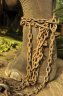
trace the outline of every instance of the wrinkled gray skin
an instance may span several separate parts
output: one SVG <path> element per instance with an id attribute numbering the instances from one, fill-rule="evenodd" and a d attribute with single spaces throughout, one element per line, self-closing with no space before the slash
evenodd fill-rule
<path id="1" fill-rule="evenodd" d="M 52 2 L 56 0 L 21 0 L 21 4 L 23 9 L 23 13 L 24 17 L 29 18 L 44 18 L 48 19 L 52 18 L 52 11 L 54 6 L 53 6 Z M 10 62 L 7 67 L 5 71 L 5 74 L 8 76 L 17 80 L 21 80 L 21 77 L 24 77 L 26 75 L 26 71 L 27 59 L 27 45 L 28 39 L 27 38 L 28 32 L 28 28 L 24 27 L 23 30 L 23 44 L 22 49 L 19 56 L 15 58 L 16 59 L 12 61 L 14 62 Z M 54 56 L 53 60 L 52 71 L 50 75 L 50 80 L 54 79 L 55 75 L 56 75 L 56 71 L 57 67 L 56 66 L 56 62 L 57 56 L 55 42 L 54 45 L 54 54 L 53 58 Z M 44 75 L 46 75 L 46 70 L 45 69 L 47 65 L 46 60 L 42 62 L 41 65 L 39 74 L 39 78 L 38 82 L 42 82 L 43 80 Z M 33 39 L 34 37 L 33 42 L 33 47 L 35 48 L 37 45 L 36 39 L 38 31 L 34 29 L 33 30 Z M 48 56 L 48 48 L 46 48 L 45 51 L 45 55 Z"/>

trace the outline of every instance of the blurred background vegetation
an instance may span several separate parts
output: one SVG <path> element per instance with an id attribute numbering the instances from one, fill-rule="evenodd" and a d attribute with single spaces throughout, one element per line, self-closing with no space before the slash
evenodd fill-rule
<path id="1" fill-rule="evenodd" d="M 56 37 L 57 50 L 58 56 L 58 57 L 63 59 L 63 0 L 56 0 L 56 8 L 54 12 L 56 15 L 56 16 L 59 20 L 58 28 L 57 29 L 57 33 L 59 33 L 58 37 Z"/>
<path id="2" fill-rule="evenodd" d="M 17 49 L 21 48 L 21 44 L 22 44 L 20 41 L 16 40 L 12 39 L 14 38 L 6 37 L 0 37 L 0 50 L 1 54 L 3 52 L 8 52 L 10 50 L 19 50 Z"/>
<path id="3" fill-rule="evenodd" d="M 56 17 L 57 15 L 59 19 L 59 23 L 63 23 L 63 0 L 56 0 L 56 10 L 55 8 Z"/>

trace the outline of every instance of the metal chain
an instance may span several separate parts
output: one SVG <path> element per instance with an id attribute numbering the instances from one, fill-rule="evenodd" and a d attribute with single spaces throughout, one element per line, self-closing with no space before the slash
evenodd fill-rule
<path id="1" fill-rule="evenodd" d="M 51 30 L 50 40 L 49 53 L 48 60 L 47 64 L 48 62 L 47 66 L 48 65 L 46 69 L 46 73 L 47 73 L 45 77 L 44 78 L 44 82 L 47 83 L 49 81 L 50 77 L 49 76 L 51 72 L 52 68 L 51 66 L 53 62 L 53 52 L 54 48 L 55 36 L 55 32 L 57 28 L 57 24 L 50 24 L 50 32 Z M 51 21 L 56 22 L 56 19 L 52 18 L 54 19 Z"/>
<path id="2" fill-rule="evenodd" d="M 33 36 L 32 31 L 32 27 L 30 23 L 29 24 L 29 28 L 28 37 L 28 41 L 27 48 L 28 46 L 27 59 L 27 73 L 28 83 L 30 80 L 31 74 L 32 62 L 32 51 L 33 47 L 32 42 Z"/>
<path id="3" fill-rule="evenodd" d="M 50 77 L 50 72 L 51 74 L 52 66 L 51 68 L 53 61 L 53 51 L 54 47 L 55 35 L 56 27 L 57 29 L 56 18 L 54 17 L 53 16 L 52 20 L 48 21 L 44 19 L 45 20 L 41 19 L 42 20 L 29 19 L 23 18 L 21 21 L 21 25 L 28 27 L 27 26 L 29 27 L 28 37 L 28 41 L 27 48 L 28 48 L 27 55 L 27 66 L 26 71 L 27 69 L 27 75 L 26 75 L 24 80 L 22 77 L 22 79 L 19 86 L 20 86 L 19 88 L 23 89 L 27 86 L 31 85 L 35 85 L 37 83 L 39 74 L 40 66 L 42 60 L 44 56 L 44 45 L 46 41 L 47 43 L 47 39 L 49 36 L 50 33 L 50 41 L 49 50 L 49 54 L 47 63 L 46 72 L 46 76 L 44 76 L 44 80 L 43 84 L 41 84 L 36 88 L 35 89 L 35 90 L 30 93 L 23 93 L 22 96 L 31 96 L 36 95 L 39 91 L 43 89 L 49 81 Z M 35 49 L 33 51 L 33 42 L 32 44 L 33 40 L 33 36 L 32 31 L 33 27 L 36 28 L 40 29 L 39 30 L 37 37 L 37 45 Z"/>
<path id="4" fill-rule="evenodd" d="M 44 80 L 43 84 L 42 84 L 31 94 L 35 93 L 33 94 L 37 94 L 39 91 L 40 90 L 44 87 L 46 86 L 46 84 L 49 80 L 52 67 L 51 68 L 53 57 L 53 52 L 54 46 L 55 36 L 55 32 L 57 27 L 56 20 L 54 17 L 52 20 L 53 23 L 49 23 L 44 21 L 44 23 L 44 25 L 42 20 L 41 22 L 43 23 L 39 25 L 43 25 L 41 26 L 38 25 L 40 24 L 35 24 L 35 22 L 38 22 L 36 21 L 35 20 L 34 24 L 31 24 L 34 26 L 39 28 L 39 30 L 37 38 L 37 48 L 36 48 L 34 53 L 32 57 L 32 69 L 31 74 L 32 72 L 31 79 L 31 85 L 34 85 L 36 82 L 38 78 L 39 69 L 40 63 L 40 62 L 43 58 L 43 45 L 45 42 L 47 38 L 50 31 L 51 31 L 50 40 L 49 53 L 48 61 L 47 64 L 48 62 L 47 66 L 48 65 L 46 69 L 46 76 L 44 76 Z M 39 19 L 38 23 L 40 21 L 40 20 Z M 50 27 L 50 28 L 47 27 L 51 26 Z M 29 49 L 29 46 L 28 47 Z"/>
<path id="5" fill-rule="evenodd" d="M 33 78 L 33 82 L 35 82 L 36 84 L 36 82 L 38 78 L 39 69 L 38 71 L 40 64 L 40 62 L 43 58 L 43 48 L 44 50 L 43 45 L 45 41 L 48 36 L 48 33 L 46 29 L 42 28 L 39 27 L 39 30 L 37 38 L 37 47 L 35 52 L 32 57 L 32 74 L 33 72 L 32 78 L 36 77 L 35 78 L 35 81 Z M 48 26 L 48 25 L 47 24 L 47 26 Z M 42 29 L 42 30 L 41 31 L 41 29 Z M 46 34 L 46 35 L 45 36 L 45 34 Z M 33 75 L 34 75 L 34 76 L 33 77 Z"/>

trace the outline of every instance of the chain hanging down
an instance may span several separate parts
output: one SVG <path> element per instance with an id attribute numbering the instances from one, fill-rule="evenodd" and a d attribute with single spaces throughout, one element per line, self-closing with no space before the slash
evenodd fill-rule
<path id="1" fill-rule="evenodd" d="M 56 20 L 54 16 L 51 21 L 44 20 L 40 20 L 30 19 L 26 20 L 26 18 L 23 18 L 22 23 L 23 24 L 27 25 L 26 24 L 28 25 L 28 23 L 32 24 L 30 25 L 36 28 L 39 28 L 39 31 L 37 37 L 37 46 L 35 50 L 34 48 L 35 51 L 33 55 L 32 54 L 32 58 L 31 59 L 29 54 L 28 56 L 30 59 L 31 61 L 32 59 L 31 63 L 32 61 L 31 66 L 32 64 L 31 69 L 32 70 L 26 69 L 29 70 L 30 73 L 29 73 L 31 77 L 30 82 L 31 80 L 31 85 L 34 85 L 38 79 L 38 75 L 39 71 L 40 61 L 42 61 L 43 57 L 43 52 L 44 54 L 43 49 L 44 49 L 43 46 L 46 41 L 46 40 L 48 37 L 50 33 L 50 38 L 49 53 L 48 60 L 46 70 L 46 76 L 44 76 L 44 80 L 43 84 L 39 84 L 41 85 L 36 89 L 37 90 L 32 93 L 37 94 L 39 90 L 41 90 L 44 86 L 45 88 L 46 84 L 49 80 L 52 67 L 51 68 L 53 57 L 53 52 L 54 46 L 55 36 L 55 32 L 57 28 Z M 30 48 L 30 45 L 32 45 L 31 43 L 33 43 L 31 41 L 29 46 L 28 47 L 28 52 Z M 29 38 L 29 40 L 32 41 L 30 40 L 34 38 L 30 38 L 32 36 L 29 36 L 28 40 Z M 29 30 L 30 33 L 29 34 L 31 35 L 31 33 Z M 28 63 L 29 65 L 30 67 L 30 63 Z"/>
<path id="2" fill-rule="evenodd" d="M 51 39 L 50 40 L 49 49 L 49 53 L 47 62 L 46 71 L 46 76 L 44 76 L 44 80 L 42 85 L 41 83 L 35 90 L 28 94 L 29 93 L 24 94 L 23 92 L 22 96 L 31 96 L 36 95 L 41 89 L 42 91 L 42 87 L 43 89 L 49 81 L 50 77 L 50 72 L 51 74 L 52 67 L 51 67 L 53 63 L 52 60 L 53 62 L 53 52 L 54 46 L 55 36 L 55 32 L 57 28 L 56 19 L 57 18 L 53 17 L 52 20 L 40 19 L 41 20 L 31 19 L 22 18 L 21 23 L 22 26 L 26 26 L 26 29 L 28 26 L 29 30 L 28 35 L 28 40 L 27 49 L 28 47 L 27 56 L 27 66 L 26 68 L 27 72 L 27 76 L 26 74 L 24 81 L 22 77 L 21 83 L 20 81 L 18 88 L 17 86 L 17 89 L 21 88 L 19 89 L 23 90 L 26 86 L 33 85 L 35 85 L 37 83 L 39 74 L 41 60 L 42 62 L 44 55 L 44 47 L 46 41 L 47 43 L 47 38 Z M 37 27 L 39 31 L 38 30 L 37 41 L 37 45 L 35 49 L 33 51 L 33 32 L 32 34 L 33 29 L 34 27 L 37 31 Z M 49 35 L 50 33 L 50 37 Z M 11 85 L 13 85 L 12 83 Z"/>

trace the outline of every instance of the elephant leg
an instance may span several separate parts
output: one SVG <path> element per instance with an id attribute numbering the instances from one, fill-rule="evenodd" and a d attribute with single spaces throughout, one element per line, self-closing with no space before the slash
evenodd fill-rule
<path id="1" fill-rule="evenodd" d="M 23 42 L 22 47 L 20 51 L 21 51 L 18 57 L 14 58 L 16 59 L 14 60 L 8 64 L 8 65 L 5 71 L 6 76 L 13 78 L 20 81 L 23 75 L 23 78 L 25 74 L 26 76 L 26 72 L 27 58 L 27 44 L 28 40 L 27 39 L 28 29 L 24 28 L 23 28 Z"/>
<path id="2" fill-rule="evenodd" d="M 8 76 L 9 77 L 17 80 L 20 81 L 22 77 L 23 79 L 24 75 L 25 77 L 27 72 L 26 70 L 27 62 L 27 53 L 28 47 L 27 49 L 28 37 L 28 31 L 29 31 L 28 27 L 24 26 L 23 31 L 23 42 L 20 54 L 19 56 L 14 59 L 16 60 L 14 60 L 8 64 L 8 65 L 5 71 L 6 76 Z M 33 38 L 33 49 L 37 46 L 36 37 L 36 36 L 38 32 L 38 30 L 35 30 L 35 28 L 32 29 L 33 36 L 34 40 Z"/>
<path id="3" fill-rule="evenodd" d="M 25 57 L 20 54 L 19 56 L 14 59 L 16 60 L 13 60 L 13 61 L 9 63 L 5 71 L 6 76 L 7 76 L 16 80 L 21 81 L 22 75 L 24 77 L 25 74 L 26 76 L 26 58 L 23 58 Z M 21 75 L 21 73 L 22 73 L 22 74 Z"/>
<path id="4" fill-rule="evenodd" d="M 24 13 L 24 17 L 27 18 L 33 18 L 37 19 L 35 18 L 40 19 L 41 18 L 48 19 L 52 17 L 52 1 L 54 0 L 48 0 L 48 2 L 47 4 L 47 0 L 45 0 L 43 3 L 43 0 L 34 0 L 30 1 L 32 0 L 26 0 L 28 1 L 24 0 L 25 1 L 21 0 L 22 5 Z M 5 72 L 7 76 L 8 76 L 17 80 L 21 80 L 22 76 L 23 78 L 25 74 L 26 76 L 26 72 L 27 60 L 27 44 L 28 40 L 27 36 L 28 32 L 28 28 L 23 28 L 23 45 L 21 53 L 20 53 L 19 57 L 17 57 L 14 61 L 9 64 L 8 65 Z M 45 68 L 47 67 L 47 63 L 45 63 L 46 61 L 45 59 L 43 63 L 43 60 L 42 62 L 39 74 L 39 78 L 45 77 L 43 76 L 47 73 L 46 72 Z M 50 76 L 50 80 L 51 80 L 55 77 L 56 73 L 56 68 L 57 70 L 56 65 L 56 61 L 55 59 L 52 67 L 52 70 Z M 36 44 L 37 40 L 35 39 L 37 36 L 37 31 L 34 30 L 33 32 L 33 36 L 34 40 L 33 42 L 34 48 L 33 49 L 37 46 L 37 42 Z M 47 52 L 47 57 L 48 55 L 48 50 L 45 50 L 45 55 Z M 43 80 L 42 78 L 41 80 Z M 45 6 L 47 7 L 44 7 Z M 56 55 L 56 52 L 55 53 Z"/>

